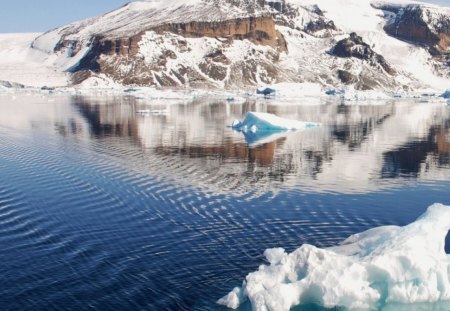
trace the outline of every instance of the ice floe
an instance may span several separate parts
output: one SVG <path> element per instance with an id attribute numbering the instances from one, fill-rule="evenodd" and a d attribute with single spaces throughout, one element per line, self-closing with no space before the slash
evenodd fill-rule
<path id="1" fill-rule="evenodd" d="M 401 306 L 414 310 L 416 305 L 421 310 L 429 310 L 426 303 L 447 302 L 450 298 L 450 284 L 449 280 L 450 258 L 445 252 L 445 238 L 450 228 L 450 207 L 439 204 L 434 204 L 414 222 L 403 227 L 393 226 L 383 226 L 350 236 L 339 246 L 323 249 L 306 244 L 289 254 L 282 248 L 265 250 L 265 256 L 269 264 L 260 266 L 258 271 L 248 274 L 241 288 L 236 288 L 217 302 L 234 310 L 249 299 L 253 310 L 260 311 L 288 310 L 296 305 L 313 303 L 328 307 L 342 307 L 350 309 L 369 310 L 389 309 L 393 306 Z"/>
<path id="2" fill-rule="evenodd" d="M 232 125 L 233 128 L 244 132 L 251 132 L 255 133 L 259 131 L 277 131 L 300 130 L 320 126 L 320 123 L 311 122 L 307 122 L 283 118 L 277 116 L 272 114 L 259 112 L 247 112 L 243 121 L 235 120 Z"/>

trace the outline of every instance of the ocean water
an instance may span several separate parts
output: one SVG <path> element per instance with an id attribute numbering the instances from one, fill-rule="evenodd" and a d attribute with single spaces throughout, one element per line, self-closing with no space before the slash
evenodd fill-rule
<path id="1" fill-rule="evenodd" d="M 349 235 L 382 225 L 405 225 L 421 214 L 434 202 L 450 204 L 450 109 L 444 103 L 387 101 L 370 105 L 366 103 L 347 105 L 337 102 L 298 102 L 280 103 L 274 100 L 249 101 L 243 104 L 234 104 L 215 98 L 203 98 L 188 102 L 171 100 L 140 100 L 128 97 L 27 95 L 0 95 L 0 310 L 227 310 L 215 302 L 264 262 L 264 249 L 279 246 L 291 251 L 306 243 L 322 247 L 336 245 Z M 294 119 L 322 123 L 319 128 L 273 135 L 245 135 L 228 127 L 236 119 L 242 119 L 247 111 L 267 112 Z M 302 306 L 297 310 L 323 310 L 317 306 Z"/>

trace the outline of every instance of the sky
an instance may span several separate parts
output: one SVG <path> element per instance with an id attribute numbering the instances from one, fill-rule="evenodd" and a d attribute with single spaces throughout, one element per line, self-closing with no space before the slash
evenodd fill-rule
<path id="1" fill-rule="evenodd" d="M 62 0 L 1 0 L 0 11 L 0 33 L 35 32 L 43 32 L 79 20 L 105 13 L 121 6 L 130 1 L 128 0 L 78 0 L 74 1 Z M 421 0 L 427 2 L 444 5 L 450 7 L 450 0 Z"/>

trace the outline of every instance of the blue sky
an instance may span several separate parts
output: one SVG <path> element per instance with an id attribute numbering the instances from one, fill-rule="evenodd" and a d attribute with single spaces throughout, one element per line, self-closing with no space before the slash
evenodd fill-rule
<path id="1" fill-rule="evenodd" d="M 79 0 L 75 1 L 59 0 L 2 0 L 0 7 L 0 33 L 17 32 L 43 32 L 62 25 L 89 17 L 98 15 L 122 6 L 129 0 Z M 421 0 L 423 1 L 445 5 L 450 7 L 450 0 Z"/>

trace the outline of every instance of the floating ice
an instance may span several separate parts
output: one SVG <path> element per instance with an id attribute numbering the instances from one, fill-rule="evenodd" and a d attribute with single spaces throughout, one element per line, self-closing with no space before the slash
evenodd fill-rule
<path id="1" fill-rule="evenodd" d="M 448 90 L 447 90 L 442 94 L 439 96 L 445 99 L 450 99 L 450 89 Z"/>
<path id="2" fill-rule="evenodd" d="M 450 257 L 444 251 L 446 236 L 450 228 L 450 207 L 439 204 L 434 204 L 428 208 L 426 212 L 414 222 L 403 227 L 391 226 L 378 227 L 349 237 L 339 246 L 323 249 L 306 244 L 289 254 L 282 249 L 266 249 L 265 256 L 271 265 L 261 265 L 257 271 L 249 274 L 243 284 L 242 288 L 236 288 L 217 302 L 231 308 L 236 308 L 248 299 L 254 310 L 287 310 L 296 305 L 314 303 L 327 307 L 344 307 L 350 309 L 382 309 L 407 304 L 429 303 L 450 300 Z"/>
<path id="3" fill-rule="evenodd" d="M 235 120 L 233 123 L 232 127 L 238 130 L 245 131 L 243 132 L 252 131 L 254 134 L 258 131 L 277 131 L 298 130 L 320 126 L 318 123 L 310 122 L 306 122 L 282 118 L 272 114 L 267 113 L 253 112 L 248 112 L 242 122 Z"/>
<path id="4" fill-rule="evenodd" d="M 275 95 L 276 91 L 277 90 L 267 87 L 265 88 L 258 88 L 256 91 L 256 92 L 258 95 L 262 95 L 266 96 Z"/>
<path id="5" fill-rule="evenodd" d="M 287 135 L 287 132 L 291 130 L 300 130 L 320 126 L 320 124 L 312 122 L 306 122 L 282 118 L 274 115 L 266 113 L 248 112 L 242 122 L 238 120 L 233 121 L 232 126 L 233 129 L 243 132 L 246 140 L 250 147 L 258 146 L 278 139 Z"/>

